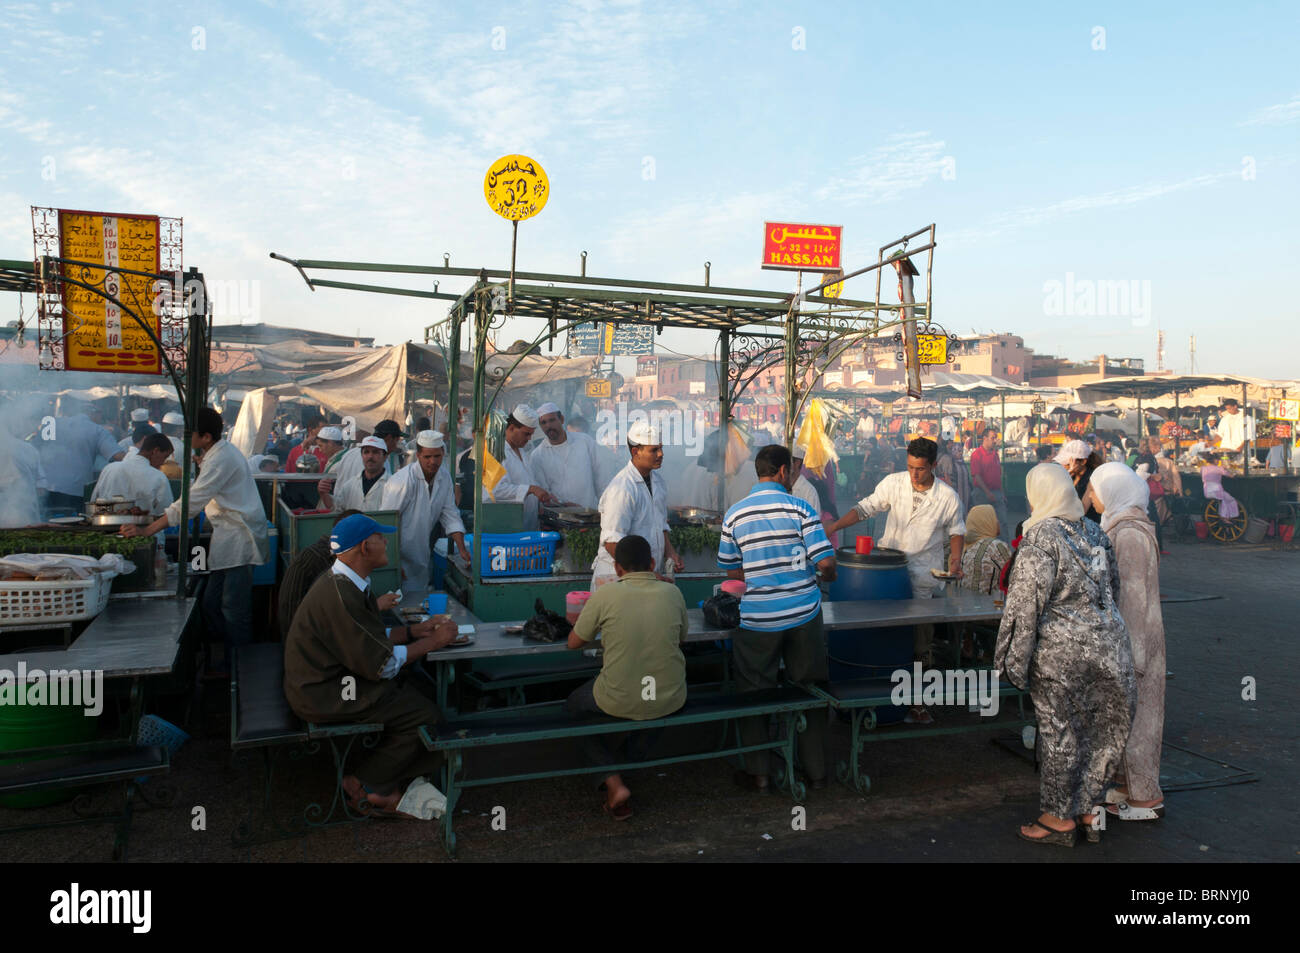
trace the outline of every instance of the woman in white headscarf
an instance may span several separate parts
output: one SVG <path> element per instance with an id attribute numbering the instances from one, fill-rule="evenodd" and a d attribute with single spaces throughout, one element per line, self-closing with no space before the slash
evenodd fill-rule
<path id="1" fill-rule="evenodd" d="M 1166 668 L 1165 641 L 1160 603 L 1157 536 L 1147 510 L 1149 490 L 1145 480 L 1122 464 L 1107 463 L 1093 472 L 1089 491 L 1101 516 L 1101 526 L 1114 547 L 1120 581 L 1119 607 L 1129 632 L 1137 686 L 1137 706 L 1116 788 L 1107 794 L 1107 801 L 1116 804 L 1107 809 L 1122 820 L 1156 820 L 1165 814 L 1159 779 L 1163 728 Z"/>
<path id="2" fill-rule="evenodd" d="M 1010 683 L 1031 693 L 1037 718 L 1041 785 L 1039 818 L 1020 828 L 1019 837 L 1035 843 L 1073 846 L 1082 826 L 1090 841 L 1100 839 L 1095 808 L 1122 759 L 1134 710 L 1135 687 L 1129 637 L 1117 604 L 1117 566 L 1110 542 L 1097 523 L 1084 519 L 1084 508 L 1064 467 L 1042 462 L 1027 473 L 1026 490 L 1031 510 L 1012 570 L 993 665 Z"/>

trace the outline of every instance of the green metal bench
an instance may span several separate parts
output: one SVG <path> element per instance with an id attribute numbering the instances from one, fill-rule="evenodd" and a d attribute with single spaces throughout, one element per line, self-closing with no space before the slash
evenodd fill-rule
<path id="1" fill-rule="evenodd" d="M 531 706 L 525 718 L 518 711 L 493 718 L 480 716 L 460 718 L 435 726 L 423 726 L 419 732 L 427 749 L 446 754 L 442 783 L 447 803 L 442 825 L 442 839 L 449 856 L 454 856 L 456 847 L 453 818 L 462 789 L 545 778 L 601 774 L 771 750 L 777 752 L 784 761 L 776 782 L 799 802 L 806 794 L 805 786 L 794 774 L 796 736 L 807 727 L 804 712 L 826 706 L 826 701 L 793 685 L 752 693 L 692 692 L 681 710 L 665 718 L 637 721 L 603 717 L 577 720 L 565 711 L 563 702 Z M 465 777 L 466 750 L 718 722 L 765 715 L 779 717 L 783 724 L 779 738 L 757 745 L 722 745 L 712 750 L 607 766 L 587 766 L 475 778 Z"/>
<path id="2" fill-rule="evenodd" d="M 302 836 L 313 830 L 370 819 L 370 815 L 353 810 L 341 793 L 347 758 L 358 739 L 364 747 L 374 747 L 384 725 L 371 723 L 317 725 L 301 721 L 291 708 L 283 691 L 283 646 L 278 643 L 262 643 L 237 648 L 231 679 L 231 741 L 232 759 L 247 750 L 261 751 L 263 766 L 262 818 L 271 833 L 258 833 L 255 789 L 247 816 L 236 827 L 231 840 L 238 846 L 271 840 Z M 290 760 L 298 761 L 318 753 L 323 743 L 328 744 L 336 773 L 328 809 L 318 801 L 309 802 L 300 815 L 284 825 L 275 818 L 272 806 L 276 758 L 280 750 L 287 749 Z"/>
<path id="3" fill-rule="evenodd" d="M 993 718 L 982 718 L 975 724 L 936 727 L 898 726 L 900 730 L 875 733 L 877 726 L 876 709 L 896 707 L 892 697 L 894 685 L 890 677 L 875 677 L 834 682 L 823 686 L 811 685 L 803 686 L 810 692 L 826 701 L 837 711 L 850 715 L 852 727 L 849 760 L 837 764 L 837 779 L 864 795 L 870 794 L 871 778 L 861 770 L 861 755 L 869 741 L 903 740 L 921 737 L 965 733 L 991 727 L 1004 727 L 1034 724 L 1034 720 L 1025 718 L 1024 698 L 1027 694 L 1006 683 L 998 683 L 998 698 L 1014 696 L 1017 700 L 1018 720 L 1011 723 Z"/>
<path id="4" fill-rule="evenodd" d="M 128 741 L 96 741 L 54 748 L 4 751 L 5 760 L 28 758 L 39 759 L 0 765 L 0 795 L 7 795 L 84 788 L 92 785 L 121 783 L 123 788 L 122 807 L 116 813 L 88 814 L 93 802 L 90 794 L 81 791 L 73 800 L 72 808 L 77 817 L 64 820 L 14 826 L 0 830 L 3 834 L 108 821 L 115 822 L 115 837 L 111 857 L 116 861 L 125 861 L 136 793 L 143 793 L 142 782 L 156 775 L 166 774 L 170 767 L 167 749 L 154 746 L 138 746 Z M 59 753 L 50 758 L 51 749 Z"/>

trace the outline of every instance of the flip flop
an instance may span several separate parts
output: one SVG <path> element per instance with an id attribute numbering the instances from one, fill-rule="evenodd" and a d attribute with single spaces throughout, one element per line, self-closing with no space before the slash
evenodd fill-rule
<path id="1" fill-rule="evenodd" d="M 1017 833 L 1020 838 L 1031 843 L 1054 845 L 1072 848 L 1076 843 L 1078 832 L 1077 826 L 1064 831 L 1057 830 L 1041 823 L 1038 819 L 1033 819 L 1026 826 L 1034 826 L 1050 832 L 1045 837 L 1032 837 L 1025 834 L 1018 828 Z"/>
<path id="2" fill-rule="evenodd" d="M 922 708 L 920 709 L 910 710 L 906 716 L 903 723 L 910 724 L 929 725 L 934 723 L 934 719 L 928 710 Z"/>
<path id="3" fill-rule="evenodd" d="M 1117 786 L 1107 790 L 1105 796 L 1105 804 L 1110 805 L 1124 803 L 1128 796 L 1126 791 Z"/>
<path id="4" fill-rule="evenodd" d="M 633 813 L 630 803 L 626 801 L 616 807 L 611 807 L 607 802 L 603 804 L 604 812 L 613 819 L 619 821 L 626 821 L 632 817 Z"/>
<path id="5" fill-rule="evenodd" d="M 1163 802 L 1152 807 L 1134 807 L 1125 801 L 1107 808 L 1107 813 L 1124 821 L 1148 821 L 1160 819 L 1164 816 L 1165 810 Z"/>

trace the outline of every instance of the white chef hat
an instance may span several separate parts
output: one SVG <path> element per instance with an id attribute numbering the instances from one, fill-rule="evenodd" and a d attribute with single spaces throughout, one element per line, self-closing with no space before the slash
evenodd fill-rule
<path id="1" fill-rule="evenodd" d="M 341 443 L 343 442 L 343 434 L 341 428 L 333 426 L 328 426 L 320 429 L 318 433 L 318 439 Z"/>
<path id="2" fill-rule="evenodd" d="M 425 430 L 418 433 L 416 437 L 416 443 L 418 447 L 433 449 L 445 448 L 444 439 L 442 432 L 431 430 Z"/>
<path id="3" fill-rule="evenodd" d="M 162 423 L 168 425 L 176 425 L 183 426 L 185 422 L 184 417 L 180 412 L 169 412 L 164 415 Z"/>
<path id="4" fill-rule="evenodd" d="M 661 444 L 659 428 L 652 426 L 645 422 L 639 421 L 629 428 L 627 440 L 631 444 L 641 446 L 656 446 Z"/>
<path id="5" fill-rule="evenodd" d="M 553 402 L 546 402 L 536 409 L 537 418 L 551 414 L 561 414 L 562 412 L 559 406 Z"/>
<path id="6" fill-rule="evenodd" d="M 371 447 L 383 451 L 386 455 L 388 451 L 387 445 L 384 440 L 378 437 L 372 435 L 364 438 L 361 442 L 360 447 Z"/>
<path id="7" fill-rule="evenodd" d="M 134 409 L 130 412 L 130 418 L 132 422 L 139 423 L 147 422 L 149 418 L 149 412 L 147 408 L 142 407 Z"/>
<path id="8" fill-rule="evenodd" d="M 524 427 L 535 428 L 538 426 L 538 415 L 532 408 L 525 404 L 518 404 L 511 412 L 510 416 L 516 422 Z"/>

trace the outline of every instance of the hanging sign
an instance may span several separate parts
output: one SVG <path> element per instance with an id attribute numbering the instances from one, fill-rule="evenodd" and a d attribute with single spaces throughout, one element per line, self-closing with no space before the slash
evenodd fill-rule
<path id="1" fill-rule="evenodd" d="M 527 156 L 515 154 L 505 156 L 492 163 L 485 177 L 484 184 L 485 199 L 492 210 L 505 219 L 517 222 L 533 217 L 544 208 L 549 196 L 549 181 L 541 165 Z"/>
<path id="2" fill-rule="evenodd" d="M 765 269 L 805 271 L 837 272 L 841 267 L 842 226 L 821 225 L 798 223 L 765 222 L 764 247 L 761 267 Z"/>
<path id="3" fill-rule="evenodd" d="M 1268 415 L 1270 419 L 1287 420 L 1294 422 L 1300 422 L 1300 399 L 1290 398 L 1283 399 L 1271 398 L 1269 402 L 1269 408 Z"/>
<path id="4" fill-rule="evenodd" d="M 1034 415 L 1043 415 L 1046 411 L 1046 405 L 1045 401 L 1037 400 L 1032 402 L 1031 411 Z"/>
<path id="5" fill-rule="evenodd" d="M 612 396 L 611 381 L 606 378 L 604 379 L 592 379 L 587 381 L 585 391 L 587 397 L 592 398 L 608 398 Z"/>
<path id="6" fill-rule="evenodd" d="M 827 286 L 821 290 L 820 294 L 825 297 L 838 299 L 841 295 L 844 287 L 843 273 L 842 269 L 837 269 L 834 275 L 840 279 L 833 284 Z"/>
<path id="7" fill-rule="evenodd" d="M 918 356 L 920 365 L 946 365 L 948 361 L 948 335 L 919 333 L 917 337 Z"/>

